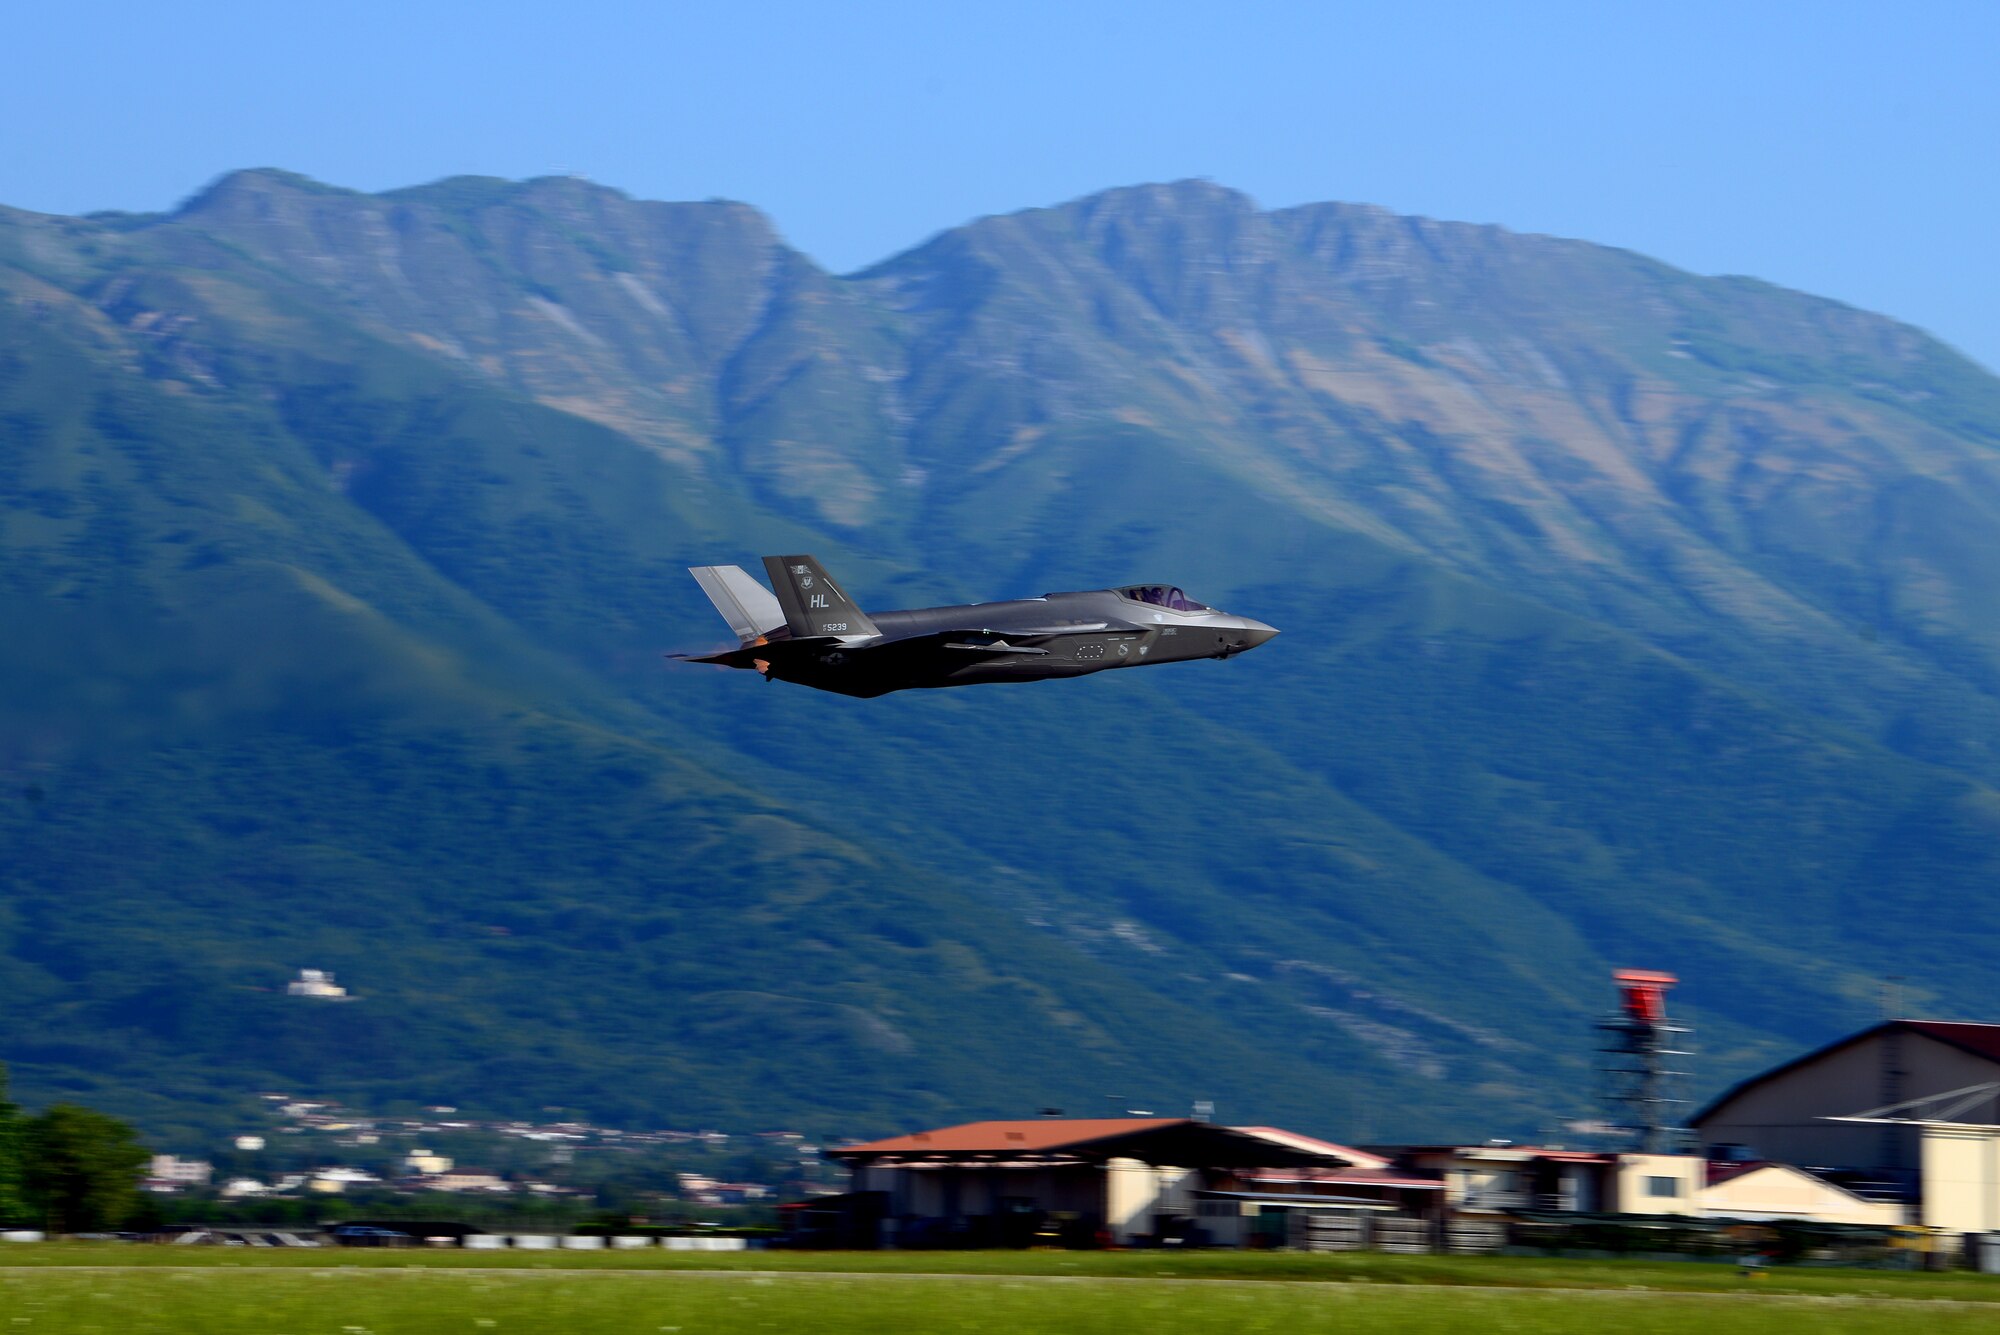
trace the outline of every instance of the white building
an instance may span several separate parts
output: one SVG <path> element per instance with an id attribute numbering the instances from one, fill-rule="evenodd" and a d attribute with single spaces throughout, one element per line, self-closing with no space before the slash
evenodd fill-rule
<path id="1" fill-rule="evenodd" d="M 446 1192 L 512 1192 L 513 1184 L 493 1174 L 473 1171 L 445 1172 L 427 1180 L 425 1185 L 435 1190 Z"/>
<path id="2" fill-rule="evenodd" d="M 343 1193 L 349 1185 L 366 1185 L 379 1184 L 382 1179 L 363 1170 L 349 1167 L 332 1167 L 315 1172 L 309 1182 L 311 1191 L 330 1194 Z"/>
<path id="3" fill-rule="evenodd" d="M 342 999 L 348 996 L 347 990 L 335 984 L 333 972 L 307 968 L 301 969 L 299 978 L 287 984 L 287 995 L 325 999 Z"/>
<path id="4" fill-rule="evenodd" d="M 434 1154 L 424 1148 L 413 1148 L 404 1159 L 405 1170 L 412 1175 L 434 1176 L 448 1173 L 452 1170 L 454 1162 L 450 1157 Z"/>
<path id="5" fill-rule="evenodd" d="M 212 1179 L 213 1165 L 206 1160 L 186 1159 L 171 1155 L 153 1155 L 150 1161 L 148 1178 L 154 1181 L 178 1186 L 193 1185 L 205 1185 Z"/>

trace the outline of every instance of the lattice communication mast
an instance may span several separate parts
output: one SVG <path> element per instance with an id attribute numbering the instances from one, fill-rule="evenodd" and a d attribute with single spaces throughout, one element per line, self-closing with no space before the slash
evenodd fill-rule
<path id="1" fill-rule="evenodd" d="M 1668 1021 L 1664 994 L 1678 982 L 1674 974 L 1621 968 L 1612 975 L 1621 993 L 1621 1009 L 1600 1021 L 1600 1076 L 1611 1131 L 1636 1142 L 1641 1153 L 1669 1153 L 1685 1148 L 1693 1137 L 1681 1123 L 1688 1101 L 1684 1092 L 1691 1047 L 1686 1038 L 1692 1030 Z"/>

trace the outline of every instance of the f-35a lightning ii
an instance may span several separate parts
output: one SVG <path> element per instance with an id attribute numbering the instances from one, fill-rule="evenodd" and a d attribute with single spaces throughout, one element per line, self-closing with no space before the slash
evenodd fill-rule
<path id="1" fill-rule="evenodd" d="M 739 566 L 695 567 L 691 572 L 742 642 L 738 648 L 709 655 L 672 657 L 757 671 L 765 676 L 864 699 L 903 689 L 1074 677 L 1108 669 L 1203 658 L 1226 658 L 1263 644 L 1279 632 L 1267 624 L 1207 607 L 1170 585 L 1137 585 L 1101 591 L 1053 593 L 1032 599 L 864 614 L 809 554 L 763 557 L 776 596 Z"/>

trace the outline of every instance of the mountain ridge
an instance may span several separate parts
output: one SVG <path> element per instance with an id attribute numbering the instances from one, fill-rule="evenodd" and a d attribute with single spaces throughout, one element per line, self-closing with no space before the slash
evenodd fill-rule
<path id="1" fill-rule="evenodd" d="M 1632 253 L 1341 204 L 1268 211 L 1210 182 L 1132 188 L 967 224 L 844 278 L 824 273 L 746 204 L 649 204 L 579 180 L 458 178 L 373 196 L 259 170 L 227 176 L 171 215 L 96 221 L 0 213 L 0 596 L 28 631 L 0 663 L 16 707 L 0 739 L 0 774 L 44 795 L 1 814 L 0 982 L 43 1006 L 0 1027 L 24 1092 L 78 1092 L 184 1126 L 221 1120 L 232 1090 L 328 1079 L 355 1097 L 474 1100 L 603 1104 L 618 1117 L 820 1115 L 851 1128 L 1087 1099 L 1152 1078 L 1155 1104 L 1245 1088 L 1264 1115 L 1351 1137 L 1531 1128 L 1586 1104 L 1588 1019 L 1612 963 L 1674 967 L 1715 1052 L 1714 1083 L 1868 1012 L 1881 973 L 1909 973 L 1938 1005 L 1974 1006 L 1991 978 L 1976 958 L 2000 818 L 2000 589 L 1986 541 L 2000 533 L 2000 384 L 1914 329 L 1754 282 L 1699 279 Z M 721 634 L 682 566 L 815 549 L 867 606 L 915 605 L 1165 577 L 1288 631 L 1245 662 L 1042 688 L 849 702 L 659 664 L 658 653 Z M 328 965 L 416 1023 L 405 1046 L 371 1020 L 334 1061 L 344 1019 L 211 1001 L 280 966 L 259 901 L 276 897 L 290 967 Z M 190 1075 L 151 1093 L 118 1042 L 174 1054 Z"/>

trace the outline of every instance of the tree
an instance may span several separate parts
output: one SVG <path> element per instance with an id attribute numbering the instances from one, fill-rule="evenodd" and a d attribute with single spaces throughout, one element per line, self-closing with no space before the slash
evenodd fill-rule
<path id="1" fill-rule="evenodd" d="M 21 1180 L 23 1122 L 18 1107 L 6 1098 L 7 1074 L 4 1064 L 0 1064 L 0 1225 L 25 1221 L 28 1211 Z"/>
<path id="2" fill-rule="evenodd" d="M 114 1227 L 125 1219 L 135 1205 L 138 1182 L 150 1152 L 138 1142 L 133 1127 L 109 1115 L 71 1104 L 55 1104 L 24 1124 L 22 1177 L 29 1201 L 52 1232 L 75 1232 Z"/>

